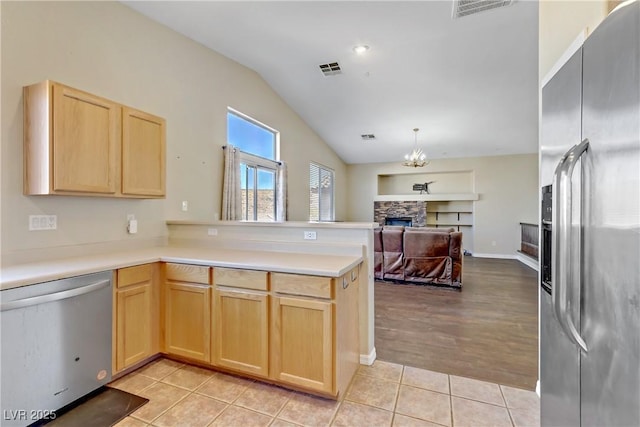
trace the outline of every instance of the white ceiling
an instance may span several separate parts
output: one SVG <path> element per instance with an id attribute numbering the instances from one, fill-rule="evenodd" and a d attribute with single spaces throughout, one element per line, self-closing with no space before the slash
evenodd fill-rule
<path id="1" fill-rule="evenodd" d="M 127 5 L 149 17 L 258 72 L 268 83 L 336 152 L 347 164 L 398 161 L 412 148 L 414 138 L 413 128 L 419 127 L 418 142 L 431 158 L 465 157 L 537 152 L 538 129 L 538 2 L 520 0 L 509 6 L 453 20 L 450 1 L 271 1 L 147 2 L 125 1 Z M 344 73 L 325 78 L 318 65 L 338 61 Z M 356 55 L 351 48 L 358 44 L 367 44 L 371 49 L 364 55 Z M 373 142 L 363 141 L 359 135 L 371 133 L 377 137 Z"/>

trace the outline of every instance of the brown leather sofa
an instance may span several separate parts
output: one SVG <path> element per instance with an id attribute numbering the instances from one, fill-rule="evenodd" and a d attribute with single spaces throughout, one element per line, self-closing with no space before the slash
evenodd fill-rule
<path id="1" fill-rule="evenodd" d="M 419 283 L 445 285 L 461 288 L 462 284 L 462 233 L 453 229 L 391 226 L 385 226 L 374 229 L 374 277 L 378 279 Z"/>

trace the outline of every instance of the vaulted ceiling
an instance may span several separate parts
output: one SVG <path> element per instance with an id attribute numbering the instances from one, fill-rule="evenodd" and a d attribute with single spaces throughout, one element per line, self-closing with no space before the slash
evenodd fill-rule
<path id="1" fill-rule="evenodd" d="M 123 2 L 133 9 L 254 70 L 348 163 L 368 163 L 400 160 L 413 147 L 413 128 L 420 128 L 418 142 L 431 158 L 465 157 L 537 152 L 538 129 L 538 2 L 519 0 L 510 5 L 459 18 L 452 18 L 453 1 L 299 1 Z M 334 62 L 339 64 L 342 73 L 325 77 L 318 65 Z M 356 54 L 352 47 L 363 44 L 370 47 L 365 54 Z M 374 134 L 376 139 L 365 141 L 360 137 L 364 134 Z"/>

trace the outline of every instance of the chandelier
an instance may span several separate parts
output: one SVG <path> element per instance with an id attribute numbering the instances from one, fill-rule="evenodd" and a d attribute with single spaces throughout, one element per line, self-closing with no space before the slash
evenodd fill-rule
<path id="1" fill-rule="evenodd" d="M 414 167 L 422 167 L 430 163 L 426 159 L 426 155 L 422 149 L 418 148 L 417 143 L 417 134 L 420 128 L 415 128 L 413 129 L 415 136 L 414 148 L 411 153 L 404 155 L 405 162 L 403 162 L 403 166 Z"/>

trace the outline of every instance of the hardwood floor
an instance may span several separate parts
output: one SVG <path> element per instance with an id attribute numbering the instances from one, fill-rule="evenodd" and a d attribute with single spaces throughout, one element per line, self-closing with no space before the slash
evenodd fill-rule
<path id="1" fill-rule="evenodd" d="M 375 345 L 378 359 L 420 368 L 533 390 L 538 378 L 538 297 L 537 272 L 516 260 L 508 260 L 464 257 L 463 291 L 427 286 L 394 284 L 381 282 L 375 282 Z"/>

